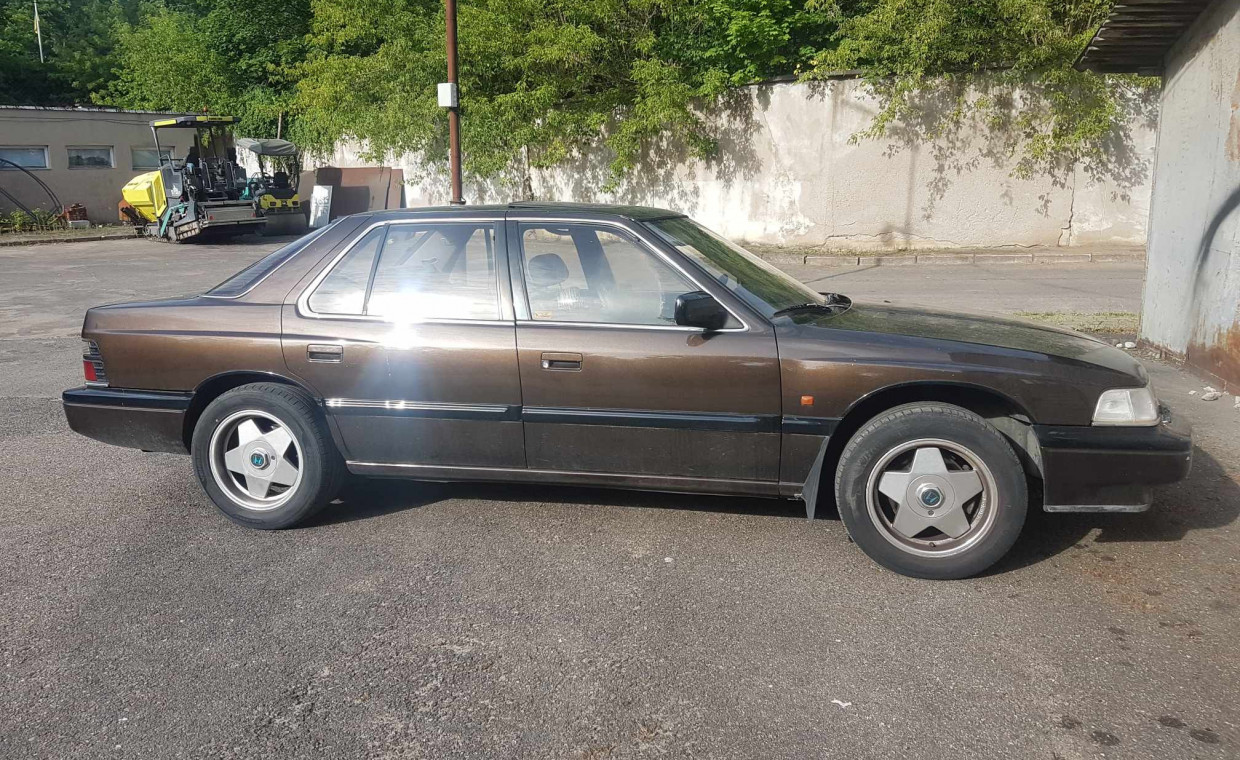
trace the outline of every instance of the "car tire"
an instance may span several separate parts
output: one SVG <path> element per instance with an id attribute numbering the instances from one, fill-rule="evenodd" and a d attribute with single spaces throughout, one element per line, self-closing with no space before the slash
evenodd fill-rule
<path id="1" fill-rule="evenodd" d="M 274 383 L 258 383 L 241 386 L 223 394 L 207 405 L 194 428 L 190 450 L 198 479 L 215 505 L 234 522 L 248 527 L 271 530 L 291 527 L 313 516 L 334 498 L 345 479 L 346 469 L 312 397 L 296 387 Z"/>
<path id="2" fill-rule="evenodd" d="M 842 451 L 835 477 L 835 492 L 841 518 L 853 541 L 878 564 L 903 575 L 929 579 L 961 579 L 977 574 L 1004 557 L 1020 534 L 1027 510 L 1028 494 L 1024 471 L 1008 439 L 977 414 L 949 404 L 922 402 L 898 406 L 876 416 L 855 433 Z"/>

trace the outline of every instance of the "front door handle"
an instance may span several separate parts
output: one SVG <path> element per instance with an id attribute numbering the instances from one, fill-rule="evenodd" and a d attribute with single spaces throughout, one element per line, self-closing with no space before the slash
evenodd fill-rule
<path id="1" fill-rule="evenodd" d="M 541 354 L 541 366 L 543 370 L 558 371 L 580 371 L 582 368 L 583 355 L 576 353 L 557 353 L 547 352 Z"/>
<path id="2" fill-rule="evenodd" d="M 343 346 L 335 344 L 309 344 L 307 347 L 307 358 L 309 362 L 332 363 L 338 363 L 342 362 L 343 352 Z"/>

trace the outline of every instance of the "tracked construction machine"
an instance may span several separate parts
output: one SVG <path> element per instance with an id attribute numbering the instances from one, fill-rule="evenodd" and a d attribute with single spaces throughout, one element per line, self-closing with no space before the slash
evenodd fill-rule
<path id="1" fill-rule="evenodd" d="M 160 169 L 136 176 L 124 186 L 122 212 L 148 235 L 173 242 L 180 242 L 207 237 L 226 237 L 261 231 L 267 222 L 254 201 L 246 197 L 248 188 L 246 172 L 238 163 L 232 133 L 235 118 L 229 116 L 197 115 L 154 120 L 151 127 L 160 160 Z M 160 146 L 160 132 L 169 129 L 194 129 L 193 143 L 183 158 L 174 157 Z"/>

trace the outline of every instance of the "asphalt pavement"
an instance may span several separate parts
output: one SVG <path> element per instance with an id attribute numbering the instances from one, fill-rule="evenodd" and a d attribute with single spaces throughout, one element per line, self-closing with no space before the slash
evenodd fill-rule
<path id="1" fill-rule="evenodd" d="M 1201 380 L 1165 365 L 1147 361 L 1160 396 L 1195 424 L 1198 447 L 1190 480 L 1158 490 L 1155 509 L 1142 515 L 1034 515 L 1012 554 L 982 578 L 940 584 L 882 571 L 849 543 L 836 517 L 807 522 L 799 503 L 566 488 L 372 482 L 354 485 L 309 527 L 274 533 L 237 528 L 214 509 L 193 478 L 188 458 L 109 447 L 68 432 L 57 400 L 61 389 L 80 383 L 79 320 L 90 304 L 202 291 L 275 245 L 271 242 L 179 247 L 142 241 L 101 241 L 0 250 L 0 757 L 785 758 L 1223 758 L 1240 756 L 1240 529 L 1240 413 L 1230 398 L 1200 402 Z M 992 311 L 1135 311 L 1140 298 L 1140 265 L 789 269 L 804 279 L 857 297 Z"/>

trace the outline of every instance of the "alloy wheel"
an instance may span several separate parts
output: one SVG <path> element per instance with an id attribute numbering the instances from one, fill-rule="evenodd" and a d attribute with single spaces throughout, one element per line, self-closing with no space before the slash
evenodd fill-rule
<path id="1" fill-rule="evenodd" d="M 939 439 L 919 439 L 903 443 L 891 449 L 878 459 L 869 476 L 866 492 L 867 511 L 874 525 L 885 539 L 904 551 L 921 556 L 940 557 L 961 553 L 972 546 L 988 532 L 995 521 L 997 488 L 989 467 L 971 450 L 955 442 Z"/>
<path id="2" fill-rule="evenodd" d="M 258 410 L 244 410 L 229 415 L 215 428 L 210 441 L 210 468 L 217 485 L 238 505 L 250 510 L 265 511 L 276 509 L 292 498 L 302 480 L 302 448 L 288 425 L 272 414 Z"/>

